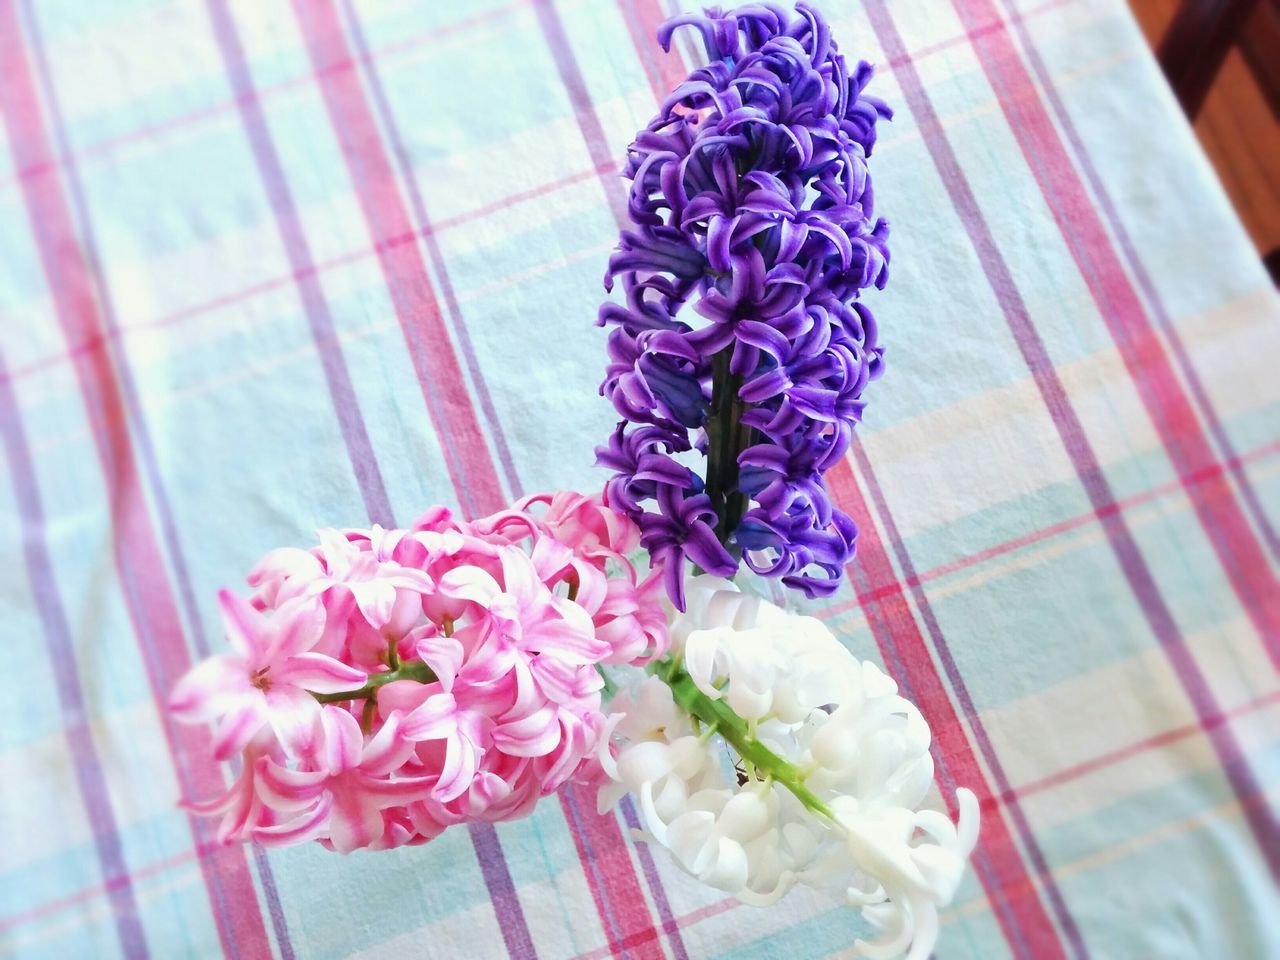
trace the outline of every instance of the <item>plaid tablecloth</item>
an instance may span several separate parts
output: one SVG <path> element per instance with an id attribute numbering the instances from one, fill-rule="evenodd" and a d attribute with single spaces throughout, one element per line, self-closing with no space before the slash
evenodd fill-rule
<path id="1" fill-rule="evenodd" d="M 220 645 L 213 595 L 273 545 L 307 542 L 318 525 L 406 522 L 433 502 L 485 513 L 524 491 L 601 485 L 591 454 L 613 421 L 598 395 L 605 338 L 592 324 L 625 193 L 617 175 L 626 144 L 696 53 L 662 54 L 651 38 L 668 5 L 660 0 L 0 0 L 0 634 L 5 665 L 0 728 L 0 955 L 30 957 L 818 958 L 847 956 L 863 926 L 854 910 L 803 892 L 764 912 L 715 896 L 626 838 L 631 811 L 600 819 L 580 792 L 550 800 L 527 822 L 448 833 L 426 847 L 343 858 L 314 846 L 277 852 L 214 846 L 209 826 L 177 809 L 179 795 L 209 796 L 222 779 L 205 761 L 207 735 L 170 724 L 162 703 L 184 668 Z M 849 460 L 833 474 L 839 500 L 863 527 L 858 558 L 839 597 L 814 607 L 858 655 L 883 662 L 934 725 L 939 787 L 972 786 L 986 816 L 972 871 L 945 917 L 939 958 L 1259 958 L 1280 956 L 1280 682 L 1280 373 L 1280 305 L 1120 0 L 864 0 L 825 4 L 844 48 L 881 66 L 874 90 L 898 108 L 872 160 L 880 209 L 893 220 L 893 283 L 874 300 L 889 361 Z"/>

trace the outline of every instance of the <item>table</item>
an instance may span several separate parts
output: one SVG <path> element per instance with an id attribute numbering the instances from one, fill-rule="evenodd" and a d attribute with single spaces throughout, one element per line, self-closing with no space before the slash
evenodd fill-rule
<path id="1" fill-rule="evenodd" d="M 592 324 L 625 197 L 618 166 L 631 136 L 696 58 L 690 47 L 665 57 L 651 39 L 666 10 L 663 0 L 269 0 L 0 0 L 0 562 L 0 630 L 9 665 L 0 733 L 0 955 L 25 957 L 845 957 L 862 928 L 854 910 L 803 892 L 764 912 L 723 900 L 628 838 L 628 816 L 597 817 L 581 792 L 546 801 L 529 821 L 447 834 L 425 847 L 342 858 L 314 846 L 282 851 L 220 847 L 175 802 L 217 786 L 197 733 L 170 725 L 162 704 L 188 664 L 220 646 L 214 597 L 273 545 L 306 543 L 317 526 L 407 521 L 433 502 L 484 513 L 528 490 L 600 487 L 591 452 L 613 421 L 597 391 L 605 338 Z M 973 787 L 986 813 L 974 867 L 945 916 L 939 958 L 1265 957 L 1279 955 L 1280 791 L 1280 376 L 1280 304 L 1122 2 L 1104 0 L 863 0 L 825 4 L 842 47 L 880 65 L 873 89 L 898 110 L 871 160 L 880 208 L 893 222 L 893 282 L 873 300 L 889 352 L 855 448 L 832 477 L 839 501 L 862 526 L 859 555 L 837 597 L 810 605 L 858 655 L 885 663 L 935 728 L 939 785 Z"/>

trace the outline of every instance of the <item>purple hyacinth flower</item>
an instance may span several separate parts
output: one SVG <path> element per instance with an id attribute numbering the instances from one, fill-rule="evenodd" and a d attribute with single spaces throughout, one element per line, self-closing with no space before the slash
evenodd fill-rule
<path id="1" fill-rule="evenodd" d="M 731 576 L 740 563 L 815 597 L 834 591 L 858 535 L 853 521 L 833 505 L 822 474 L 843 458 L 864 406 L 863 390 L 883 369 L 875 319 L 860 297 L 867 288 L 883 288 L 888 279 L 888 224 L 876 216 L 868 164 L 879 120 L 892 117 L 887 105 L 863 93 L 873 70 L 861 61 L 851 71 L 818 11 L 763 1 L 727 13 L 716 8 L 667 20 L 657 35 L 665 50 L 678 28 L 697 31 L 709 60 L 672 93 L 627 152 L 629 228 L 623 231 L 604 278 L 607 290 L 620 280 L 625 303 L 605 303 L 598 323 L 610 327 L 608 371 L 601 389 L 623 419 L 598 460 L 614 472 L 607 488 L 610 502 L 636 520 L 654 561 L 664 564 L 670 597 L 683 608 L 682 577 L 686 559 L 708 572 Z M 689 468 L 699 453 L 706 459 L 703 470 Z"/>

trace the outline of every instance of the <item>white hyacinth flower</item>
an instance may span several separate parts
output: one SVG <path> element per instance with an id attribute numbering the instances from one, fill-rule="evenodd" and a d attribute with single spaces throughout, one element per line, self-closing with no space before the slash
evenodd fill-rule
<path id="1" fill-rule="evenodd" d="M 819 887 L 838 885 L 879 935 L 855 945 L 862 954 L 877 960 L 926 958 L 937 940 L 939 910 L 951 902 L 977 838 L 978 804 L 970 790 L 958 789 L 959 824 L 937 811 L 918 809 L 933 780 L 929 727 L 917 708 L 898 694 L 897 684 L 872 663 L 859 661 L 817 619 L 791 614 L 720 579 L 701 575 L 687 584 L 685 612 L 672 615 L 672 655 L 652 668 L 653 675 L 615 697 L 610 709 L 622 715 L 614 729 L 617 758 L 606 766 L 617 782 L 601 791 L 602 810 L 628 790 L 638 797 L 645 839 L 667 848 L 679 867 L 706 883 L 755 905 L 773 902 L 798 883 Z"/>

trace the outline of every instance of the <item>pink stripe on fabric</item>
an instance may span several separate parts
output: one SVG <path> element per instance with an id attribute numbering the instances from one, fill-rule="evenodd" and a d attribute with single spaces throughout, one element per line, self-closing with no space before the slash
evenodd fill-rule
<path id="1" fill-rule="evenodd" d="M 504 501 L 500 483 L 448 337 L 424 263 L 415 248 L 403 243 L 393 246 L 388 238 L 414 236 L 408 215 L 370 107 L 364 97 L 338 14 L 330 0 L 296 0 L 294 8 L 322 89 L 333 128 L 343 146 L 343 152 L 382 265 L 384 276 L 409 346 L 426 403 L 448 462 L 458 441 L 467 447 L 449 472 L 455 493 L 472 517 L 499 509 Z M 470 825 L 470 835 L 507 950 L 514 960 L 537 957 L 530 932 L 494 826 L 479 823 Z M 443 375 L 447 377 L 442 394 L 431 379 Z M 339 70 L 327 67 L 333 64 L 348 64 Z"/>
<path id="2" fill-rule="evenodd" d="M 316 263 L 309 269 L 270 279 L 231 293 L 180 309 L 150 321 L 131 325 L 126 331 L 113 329 L 88 341 L 71 345 L 70 349 L 14 368 L 6 376 L 17 381 L 84 353 L 100 349 L 124 335 L 140 329 L 157 329 L 188 320 L 214 310 L 228 307 L 287 285 L 380 254 L 387 249 L 415 242 L 506 209 L 515 204 L 525 202 L 594 177 L 600 177 L 607 190 L 617 190 L 619 185 L 610 177 L 619 169 L 611 158 L 604 163 L 528 189 L 435 222 L 427 232 L 416 231 L 389 237 L 370 246 Z M 890 60 L 884 68 L 891 69 L 967 42 L 967 35 L 961 35 L 922 49 L 917 53 Z M 263 102 L 285 85 L 291 90 L 315 79 L 314 73 L 285 84 L 265 87 L 251 95 Z M 368 60 L 380 58 L 410 43 L 417 45 L 428 35 L 373 49 Z M 1073 0 L 1053 0 L 1041 6 L 1027 11 L 1019 19 L 1024 20 Z M 475 16 L 476 21 L 533 2 L 524 0 Z M 92 148 L 77 155 L 83 160 L 93 159 L 96 155 Z M 449 33 L 462 21 L 440 29 Z M 71 154 L 64 152 L 63 160 L 69 162 Z M 222 107 L 236 107 L 234 100 Z M 643 41 L 637 37 L 636 43 L 643 46 Z"/>
<path id="3" fill-rule="evenodd" d="M 663 52 L 656 39 L 659 27 L 668 17 L 659 0 L 617 0 L 617 4 L 622 10 L 638 56 L 647 76 L 656 104 L 661 105 L 680 83 L 687 79 L 687 71 L 674 46 L 668 55 Z"/>
<path id="4" fill-rule="evenodd" d="M 1115 515 L 1185 489 L 1184 481 L 1173 481 L 1106 505 L 1100 510 L 1081 514 L 1002 542 L 969 555 L 962 556 L 921 573 L 915 578 L 903 578 L 904 586 L 914 587 L 979 565 L 997 557 L 1046 541 L 1097 522 L 1101 516 Z M 1190 479 L 1194 483 L 1201 483 L 1212 474 L 1261 460 L 1280 452 L 1280 439 L 1233 458 L 1227 465 L 1216 464 Z M 854 600 L 832 605 L 819 611 L 816 616 L 828 619 L 858 606 L 858 602 Z M 872 592 L 871 599 L 878 599 L 878 590 Z M 891 585 L 880 589 L 893 590 Z"/>
<path id="5" fill-rule="evenodd" d="M 541 31 L 554 61 L 593 166 L 599 173 L 606 200 L 618 224 L 627 223 L 627 201 L 601 123 L 596 113 L 592 98 L 553 0 L 532 0 Z"/>
<path id="6" fill-rule="evenodd" d="M 517 498 L 524 493 L 505 434 L 499 426 L 499 418 L 479 364 L 439 243 L 414 173 L 413 165 L 383 87 L 376 57 L 371 56 L 356 12 L 350 0 L 341 0 L 358 62 L 364 65 L 364 72 L 379 122 L 392 151 L 413 216 L 414 236 L 423 238 L 445 308 L 444 315 L 457 342 L 483 416 L 491 426 L 490 434 L 509 493 Z"/>
<path id="7" fill-rule="evenodd" d="M 144 329 L 154 330 L 178 324 L 216 310 L 227 308 L 291 284 L 299 285 L 328 271 L 379 255 L 384 246 L 397 246 L 414 242 L 425 237 L 428 233 L 416 232 L 406 236 L 390 238 L 385 244 L 377 244 L 314 263 L 301 270 L 292 270 L 288 273 L 215 298 L 174 311 L 153 320 L 133 324 L 124 330 L 116 328 L 87 342 L 74 345 L 69 349 L 13 369 L 0 375 L 0 379 L 16 381 L 38 373 L 55 365 L 102 348 L 136 331 Z M 518 204 L 532 200 L 599 175 L 602 171 L 591 168 L 516 193 L 489 204 L 442 219 L 431 226 L 428 232 L 434 236 Z"/>
<path id="8" fill-rule="evenodd" d="M 882 525 L 903 577 L 907 582 L 916 581 L 910 588 L 915 605 L 925 624 L 936 656 L 941 663 L 949 684 L 1001 796 L 1008 796 L 1005 806 L 1028 858 L 1041 881 L 1053 911 L 1076 956 L 1087 957 L 1089 953 L 1078 925 L 1052 875 L 1051 869 L 1005 773 L 998 754 L 975 705 L 925 592 L 919 584 L 914 564 L 906 548 L 882 489 L 860 440 L 856 437 L 849 450 Z"/>
<path id="9" fill-rule="evenodd" d="M 598 173 L 607 202 L 616 222 L 623 227 L 628 221 L 625 194 L 589 89 L 553 0 L 532 0 L 538 23 L 565 90 L 594 168 Z M 650 935 L 657 941 L 659 935 L 641 891 L 638 877 L 616 817 L 596 817 L 590 812 L 586 818 L 592 853 L 597 859 L 613 864 L 619 872 L 617 876 L 605 871 L 602 888 L 592 893 L 607 928 L 616 918 L 632 922 L 643 913 L 644 927 L 638 931 L 619 931 L 623 939 L 638 935 L 643 956 L 652 948 L 661 956 L 661 946 L 646 939 Z M 686 952 L 659 876 L 646 849 L 642 857 L 646 881 L 652 891 L 662 925 L 678 957 Z M 594 883 L 598 874 L 595 864 L 583 862 L 588 880 Z"/>
<path id="10" fill-rule="evenodd" d="M 633 846 L 662 924 L 662 931 L 667 937 L 673 960 L 689 960 L 689 955 L 649 844 L 637 841 Z M 642 826 L 634 800 L 629 796 L 623 796 L 619 808 L 628 827 L 633 830 L 641 830 Z M 660 935 L 654 929 L 653 934 L 655 939 Z"/>
<path id="11" fill-rule="evenodd" d="M 596 799 L 591 789 L 573 783 L 559 793 L 560 803 L 612 954 L 620 958 L 636 956 L 644 960 L 663 960 L 664 954 L 658 941 L 660 935 L 654 925 L 626 845 L 621 839 L 616 819 L 613 814 L 600 815 L 595 812 Z"/>
<path id="12" fill-rule="evenodd" d="M 293 4 L 326 105 L 373 241 L 379 247 L 379 260 L 440 445 L 451 481 L 467 514 L 475 517 L 485 512 L 481 504 L 500 504 L 504 498 L 484 434 L 467 393 L 466 384 L 419 251 L 409 244 L 389 245 L 390 238 L 413 236 L 410 217 L 346 43 L 338 13 L 331 0 L 294 0 Z"/>
<path id="13" fill-rule="evenodd" d="M 129 613 L 141 646 L 154 699 L 180 779 L 188 796 L 209 796 L 225 788 L 221 774 L 210 764 L 187 765 L 187 756 L 209 754 L 209 733 L 188 728 L 177 730 L 168 722 L 165 701 L 171 686 L 190 665 L 181 621 L 167 581 L 163 556 L 151 525 L 126 424 L 126 405 L 108 357 L 99 351 L 75 367 L 105 479 L 111 508 L 114 556 Z M 90 268 L 83 255 L 67 201 L 53 166 L 46 175 L 23 181 L 23 194 L 42 265 L 63 333 L 71 343 L 102 335 L 103 319 L 99 311 Z M 38 165 L 53 153 L 23 43 L 21 29 L 12 0 L 0 0 L 0 51 L 4 57 L 0 95 L 11 144 L 20 165 Z M 210 860 L 201 862 L 224 951 L 232 955 L 263 956 L 270 948 L 245 856 L 223 860 L 220 870 Z M 209 828 L 190 819 L 198 843 L 208 838 Z M 230 916 L 242 913 L 253 917 L 238 927 L 230 922 Z"/>
<path id="14" fill-rule="evenodd" d="M 213 848 L 187 849 L 176 855 L 107 880 L 106 882 L 82 889 L 63 897 L 47 901 L 31 909 L 0 917 L 0 932 L 38 921 L 103 895 L 112 898 L 118 889 L 166 872 L 171 869 L 190 863 Z M 0 395 L 5 389 L 0 386 Z"/>
<path id="15" fill-rule="evenodd" d="M 1280 689 L 1250 700 L 1223 713 L 1208 717 L 1195 724 L 1182 726 L 1144 739 L 1090 759 L 1014 789 L 1010 794 L 1025 797 L 1046 791 L 1151 751 L 1160 749 L 1266 708 L 1280 703 Z M 1007 795 L 1001 794 L 1000 800 L 1005 803 Z"/>
<path id="16" fill-rule="evenodd" d="M 1179 477 L 1187 477 L 1214 461 L 1212 450 L 1169 359 L 1117 255 L 1085 187 L 1073 165 L 1006 30 L 975 36 L 974 48 L 1029 167 L 1107 327 Z M 1253 531 L 1234 497 L 1209 496 L 1216 484 L 1230 487 L 1224 476 L 1210 484 L 1210 490 L 1189 489 L 1197 515 L 1241 603 L 1257 629 L 1274 663 L 1280 668 L 1280 586 Z M 999 18 L 992 0 L 952 0 L 966 30 L 975 27 L 977 17 Z M 1275 865 L 1280 880 L 1280 850 L 1277 846 Z"/>
<path id="17" fill-rule="evenodd" d="M 168 550 L 177 588 L 198 657 L 208 656 L 209 649 L 171 505 L 157 465 L 157 460 L 126 354 L 122 354 L 117 365 L 118 381 L 128 417 L 134 425 L 134 440 L 146 484 L 150 488 L 164 543 Z M 24 10 L 56 148 L 65 158 L 66 184 L 74 214 L 83 230 L 82 242 L 90 263 L 100 263 L 101 258 L 79 177 L 78 163 L 72 158 L 56 91 L 33 6 L 33 0 L 25 0 Z M 283 912 L 267 855 L 260 847 L 254 847 L 252 853 L 282 960 L 293 960 L 293 953 Z M 118 334 L 119 326 L 110 292 L 104 286 L 99 290 L 101 314 L 108 337 Z"/>
<path id="18" fill-rule="evenodd" d="M 390 502 L 338 338 L 330 309 L 317 276 L 317 271 L 278 152 L 275 146 L 228 7 L 220 0 L 207 0 L 206 8 L 251 151 L 265 191 L 318 354 L 343 440 L 370 522 L 393 527 Z"/>
<path id="19" fill-rule="evenodd" d="M 1119 515 L 1105 512 L 1116 500 L 1018 290 L 914 66 L 906 60 L 897 75 L 928 150 L 979 259 L 998 302 L 1096 514 L 1108 536 L 1109 543 L 1149 625 L 1173 667 L 1198 716 L 1204 718 L 1221 712 L 1211 691 L 1186 644 L 1130 531 Z M 1241 799 L 1259 794 L 1258 783 L 1230 729 L 1221 726 L 1209 732 L 1231 786 Z M 905 48 L 883 0 L 865 0 L 868 13 L 887 56 L 906 57 Z M 1280 830 L 1269 815 L 1250 806 L 1245 813 L 1274 866 L 1280 860 Z"/>
<path id="20" fill-rule="evenodd" d="M 102 765 L 89 725 L 70 625 L 58 589 L 53 566 L 44 537 L 45 520 L 35 472 L 21 418 L 21 411 L 10 383 L 0 383 L 0 436 L 9 466 L 16 502 L 22 518 L 22 538 L 31 591 L 49 649 L 49 658 L 60 707 L 62 725 L 112 911 L 123 954 L 128 958 L 147 957 L 149 953 Z M 0 63 L 7 59 L 0 37 Z M 0 348 L 0 372 L 6 365 Z M 8 76 L 8 71 L 0 66 L 0 78 Z"/>
<path id="21" fill-rule="evenodd" d="M 1092 758 L 1035 781 L 1013 788 L 1013 794 L 1021 798 L 1056 789 L 1077 779 L 1203 733 L 1206 727 L 1240 719 L 1280 703 L 1280 689 L 1255 698 L 1228 710 L 1225 714 L 1208 718 L 1203 726 L 1198 723 L 1181 726 L 1143 739 Z M 122 881 L 139 881 L 183 865 L 212 850 L 221 850 L 221 845 L 213 845 L 206 849 L 185 851 L 175 856 L 132 871 L 113 884 L 97 884 L 31 909 L 0 917 L 0 932 L 46 917 L 112 891 Z M 992 809 L 995 801 L 1005 802 L 1005 795 L 988 800 L 983 809 Z M 673 919 L 673 923 L 687 924 L 692 914 Z M 605 957 L 610 951 L 607 945 L 594 952 Z M 723 903 L 732 904 L 736 902 L 730 899 Z"/>
<path id="22" fill-rule="evenodd" d="M 828 475 L 828 484 L 837 503 L 860 522 L 857 559 L 846 568 L 888 669 L 904 688 L 904 693 L 918 705 L 934 733 L 934 755 L 939 786 L 952 817 L 957 814 L 954 793 L 957 786 L 969 787 L 982 802 L 994 793 L 973 750 L 900 586 L 882 601 L 866 599 L 872 585 L 896 583 L 894 571 L 847 461 L 841 461 Z M 1065 960 L 1066 954 L 1054 924 L 1037 896 L 1035 880 L 1028 871 L 1003 815 L 985 818 L 973 858 L 975 873 L 983 886 L 1005 938 L 1015 956 L 1029 960 Z"/>
<path id="23" fill-rule="evenodd" d="M 171 132 L 219 117 L 240 106 L 233 100 L 218 102 L 84 146 L 74 156 L 82 162 L 96 162 L 131 144 L 146 142 Z M 385 61 L 390 57 L 412 52 L 441 39 L 509 15 L 531 4 L 532 0 L 513 1 L 373 49 L 370 57 Z M 672 66 L 674 59 L 661 56 L 660 48 L 646 42 L 641 59 L 656 99 L 661 100 L 660 91 L 672 89 L 685 75 Z M 618 0 L 631 33 L 651 40 L 665 15 L 653 0 Z M 314 80 L 314 74 L 309 74 L 265 85 L 256 93 L 263 101 L 303 87 Z M 915 61 L 967 42 L 968 35 L 960 35 L 920 49 L 914 55 Z M 1029 21 L 1046 12 L 1077 0 L 1049 0 L 1010 19 L 1016 22 Z M 30 167 L 0 177 L 0 192 L 13 186 L 23 177 L 39 175 L 46 167 Z M 48 159 L 47 166 L 59 166 L 72 155 L 66 153 Z M 656 64 L 666 81 L 652 74 Z M 979 29 L 1004 29 L 1002 24 Z M 891 61 L 884 66 L 893 70 L 897 65 Z"/>
<path id="24" fill-rule="evenodd" d="M 883 65 L 877 65 L 877 69 L 886 68 L 893 72 L 904 63 L 913 61 L 917 63 L 929 56 L 971 43 L 976 37 L 992 32 L 1006 29 L 1006 23 L 998 18 L 971 30 L 922 47 L 903 57 L 891 58 Z M 1009 22 L 1022 23 L 1054 10 L 1074 4 L 1079 0 L 1045 0 L 1047 1 L 1021 10 L 1010 11 Z"/>
<path id="25" fill-rule="evenodd" d="M 720 914 L 733 910 L 742 905 L 739 901 L 730 897 L 703 906 L 678 917 L 673 920 L 681 928 L 687 927 Z M 577 955 L 571 960 L 602 960 L 610 955 L 613 950 L 611 945 L 606 945 Z M 631 945 L 624 942 L 621 946 L 625 947 Z"/>
<path id="26" fill-rule="evenodd" d="M 135 441 L 144 476 L 153 493 L 163 542 L 169 552 L 181 605 L 187 619 L 196 653 L 201 656 L 207 655 L 209 648 L 201 623 L 199 608 L 182 551 L 173 512 L 161 482 L 154 447 L 143 423 L 142 408 L 127 362 L 127 355 L 121 354 L 119 365 L 118 383 L 128 416 L 138 427 Z M 73 215 L 83 232 L 81 241 L 90 264 L 101 260 L 81 186 L 77 162 L 71 157 L 62 114 L 32 0 L 22 0 L 30 45 L 35 61 L 35 76 L 39 83 L 52 134 L 52 146 L 67 159 L 64 165 L 66 187 Z M 120 339 L 120 327 L 109 292 L 104 287 L 98 291 L 103 328 L 95 333 L 108 340 Z"/>
<path id="27" fill-rule="evenodd" d="M 1221 455 L 1226 461 L 1251 517 L 1273 557 L 1280 558 L 1280 538 L 1238 457 L 1224 425 L 1165 305 L 1131 238 L 1098 170 L 1075 125 L 1022 17 L 1017 16 L 1007 0 L 1002 0 L 1028 59 L 1053 110 L 1058 123 L 1073 151 L 1075 162 L 1084 174 L 1129 267 L 1161 331 L 1169 342 L 1181 373 Z"/>
<path id="28" fill-rule="evenodd" d="M 167 133 L 218 117 L 239 107 L 238 100 L 221 101 L 93 143 L 82 149 L 76 156 L 82 161 L 99 160 L 130 144 L 148 141 Z M 374 51 L 374 56 L 384 57 L 410 52 L 459 32 L 477 27 L 507 15 L 529 4 L 532 0 L 513 1 L 388 44 Z M 70 155 L 50 156 L 43 163 L 17 167 L 14 174 L 0 178 L 0 192 L 27 177 L 37 176 L 62 164 Z M 314 83 L 314 73 L 306 74 L 264 86 L 255 94 L 264 100 Z M 330 69 L 343 69 L 350 63 L 335 63 Z"/>

